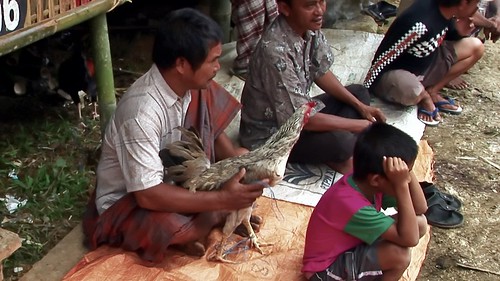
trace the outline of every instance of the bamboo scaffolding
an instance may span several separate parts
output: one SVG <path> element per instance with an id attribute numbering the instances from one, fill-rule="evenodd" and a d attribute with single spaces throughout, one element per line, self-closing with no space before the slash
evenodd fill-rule
<path id="1" fill-rule="evenodd" d="M 34 4 L 37 6 L 30 5 L 30 9 L 36 9 L 37 13 L 38 13 L 34 19 L 37 21 L 41 20 L 40 22 L 32 23 L 32 25 L 5 35 L 0 36 L 0 56 L 4 55 L 40 40 L 62 30 L 66 29 L 80 23 L 90 19 L 96 16 L 107 12 L 111 9 L 130 0 L 94 0 L 85 5 L 78 7 L 57 15 L 52 18 L 43 19 L 43 6 L 40 0 L 36 0 L 30 4 Z M 33 22 L 33 17 L 29 13 L 27 16 Z"/>
<path id="2" fill-rule="evenodd" d="M 107 25 L 106 14 L 101 14 L 89 20 L 92 33 L 91 39 L 94 56 L 96 78 L 99 106 L 99 110 L 101 126 L 101 136 L 104 136 L 104 131 L 108 121 L 114 112 L 116 107 L 116 100 L 110 48 Z"/>
<path id="3" fill-rule="evenodd" d="M 92 0 L 80 1 L 78 8 L 75 0 L 53 0 L 49 3 L 39 0 L 28 0 L 27 7 L 28 11 L 25 22 L 25 27 L 10 33 L 0 36 L 0 56 L 1 56 L 26 46 L 60 31 L 68 28 L 85 21 L 90 20 L 92 34 L 92 42 L 95 58 L 96 74 L 101 122 L 101 128 L 105 128 L 108 121 L 116 107 L 116 102 L 108 32 L 106 18 L 106 13 L 118 6 L 131 0 Z M 35 15 L 32 11 L 36 11 Z"/>

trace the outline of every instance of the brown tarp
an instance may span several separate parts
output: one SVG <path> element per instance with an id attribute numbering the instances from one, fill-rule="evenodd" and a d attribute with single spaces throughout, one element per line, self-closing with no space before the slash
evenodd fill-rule
<path id="1" fill-rule="evenodd" d="M 163 263 L 153 266 L 147 266 L 133 253 L 105 246 L 99 248 L 85 255 L 83 259 L 68 272 L 63 280 L 141 280 L 145 281 L 158 280 L 305 280 L 300 271 L 307 225 L 313 207 L 261 197 L 257 201 L 257 205 L 254 213 L 264 216 L 264 223 L 258 236 L 261 242 L 273 244 L 263 248 L 264 256 L 253 250 L 244 248 L 245 244 L 241 243 L 240 247 L 235 247 L 235 253 L 226 257 L 236 262 L 235 264 L 224 264 L 208 261 L 206 257 L 198 258 L 189 257 L 180 252 L 173 250 L 169 250 L 167 257 Z M 420 152 L 413 170 L 420 181 L 432 181 L 432 172 L 433 154 L 431 149 L 425 141 L 420 141 Z M 418 246 L 412 249 L 412 263 L 401 280 L 407 281 L 415 280 L 424 259 L 430 236 L 428 232 L 421 240 Z M 207 243 L 207 256 L 212 253 L 221 235 L 220 230 L 214 230 L 209 237 Z M 234 246 L 240 238 L 233 234 L 231 242 Z"/>

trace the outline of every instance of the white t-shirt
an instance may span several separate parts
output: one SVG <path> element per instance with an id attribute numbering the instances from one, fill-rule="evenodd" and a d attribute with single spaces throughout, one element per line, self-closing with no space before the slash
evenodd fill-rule
<path id="1" fill-rule="evenodd" d="M 137 80 L 127 91 L 119 102 L 116 111 L 108 123 L 102 145 L 102 152 L 97 171 L 97 179 L 96 202 L 97 209 L 100 214 L 129 192 L 144 190 L 162 183 L 164 170 L 158 153 L 168 143 L 180 140 L 180 132 L 174 128 L 183 125 L 185 116 L 191 99 L 189 91 L 183 98 L 178 97 L 164 80 L 157 67 L 153 65 L 150 70 Z"/>

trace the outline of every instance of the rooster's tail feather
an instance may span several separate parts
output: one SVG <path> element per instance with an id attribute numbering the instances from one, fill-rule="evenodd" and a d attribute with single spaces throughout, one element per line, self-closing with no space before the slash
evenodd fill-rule
<path id="1" fill-rule="evenodd" d="M 184 140 L 174 142 L 165 146 L 167 148 L 160 150 L 160 157 L 164 166 L 167 170 L 166 179 L 172 180 L 178 184 L 183 185 L 189 180 L 196 177 L 210 167 L 210 162 L 204 151 L 202 143 L 195 129 L 194 128 L 186 129 L 182 127 L 175 128 L 181 131 Z"/>

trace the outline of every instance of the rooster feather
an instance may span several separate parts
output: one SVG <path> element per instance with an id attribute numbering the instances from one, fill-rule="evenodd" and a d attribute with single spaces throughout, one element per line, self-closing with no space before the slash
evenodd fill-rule
<path id="1" fill-rule="evenodd" d="M 242 155 L 224 159 L 211 165 L 204 152 L 202 143 L 194 129 L 179 128 L 184 140 L 173 142 L 160 151 L 160 157 L 166 170 L 166 179 L 171 180 L 193 192 L 200 190 L 218 190 L 227 181 L 242 169 L 247 169 L 242 183 L 250 183 L 266 179 L 270 180 L 269 185 L 273 186 L 283 179 L 288 158 L 293 147 L 299 138 L 302 129 L 312 115 L 324 108 L 324 104 L 319 101 L 312 101 L 305 104 L 295 111 L 292 115 L 261 147 Z M 229 236 L 239 224 L 243 223 L 248 230 L 253 245 L 262 253 L 250 223 L 252 207 L 230 212 L 223 230 L 223 237 L 221 242 L 222 246 Z M 220 247 L 214 259 L 221 261 L 230 262 L 224 259 Z"/>

